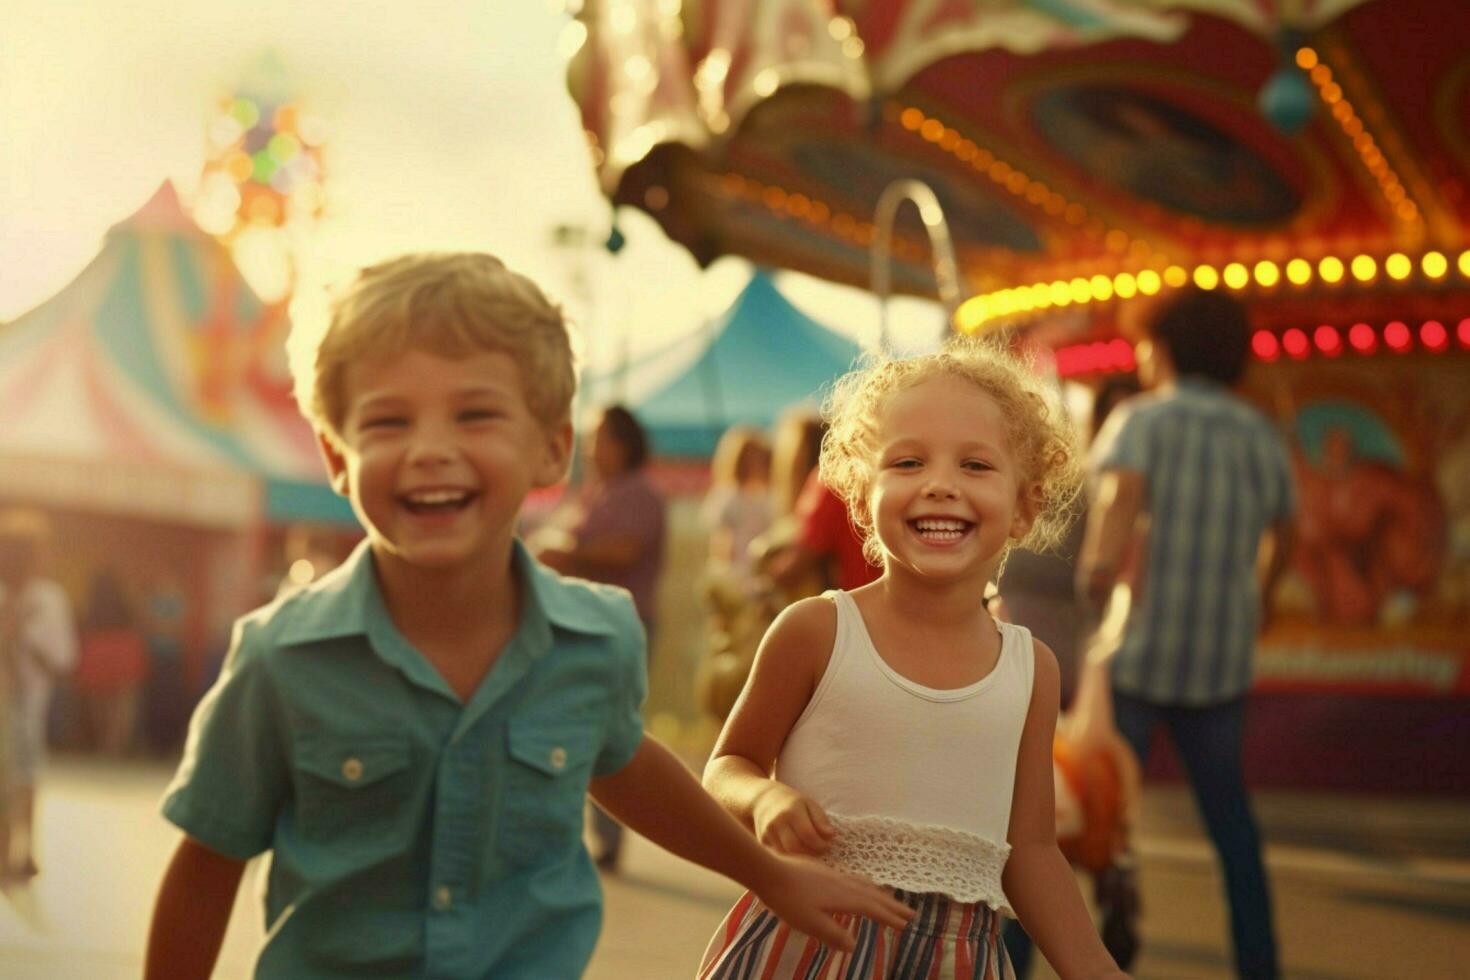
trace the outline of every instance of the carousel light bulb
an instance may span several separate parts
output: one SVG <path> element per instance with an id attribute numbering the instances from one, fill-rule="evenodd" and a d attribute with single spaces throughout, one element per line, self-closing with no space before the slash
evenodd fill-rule
<path id="1" fill-rule="evenodd" d="M 1304 331 L 1298 328 L 1290 328 L 1282 335 L 1281 342 L 1283 348 L 1288 355 L 1294 359 L 1300 360 L 1306 358 L 1310 351 L 1310 343 Z"/>
<path id="2" fill-rule="evenodd" d="M 1430 320 L 1422 324 L 1420 331 L 1420 339 L 1424 346 L 1435 353 L 1442 352 L 1448 345 L 1448 333 L 1443 324 L 1435 320 Z"/>
<path id="3" fill-rule="evenodd" d="M 1459 255 L 1457 264 L 1460 274 L 1466 278 L 1470 278 L 1470 250 L 1466 250 Z"/>
<path id="4" fill-rule="evenodd" d="M 1312 267 L 1310 262 L 1301 258 L 1296 258 L 1287 263 L 1286 270 L 1286 275 L 1290 282 L 1297 286 L 1304 286 L 1310 281 L 1312 274 Z"/>
<path id="5" fill-rule="evenodd" d="M 1227 265 L 1223 271 L 1222 277 L 1227 287 L 1233 290 L 1243 289 L 1249 282 L 1249 272 L 1243 264 L 1234 262 Z"/>
<path id="6" fill-rule="evenodd" d="M 1355 324 L 1349 329 L 1348 336 L 1349 344 L 1358 352 L 1366 355 L 1373 352 L 1377 345 L 1377 336 L 1369 324 L 1360 322 Z"/>
<path id="7" fill-rule="evenodd" d="M 1341 260 L 1334 256 L 1327 256 L 1320 260 L 1318 267 L 1319 277 L 1328 284 L 1336 284 L 1342 280 L 1344 273 L 1344 266 Z"/>
<path id="8" fill-rule="evenodd" d="M 1361 254 L 1353 258 L 1351 265 L 1352 274 L 1358 281 L 1366 283 L 1371 281 L 1377 274 L 1377 263 L 1372 257 L 1365 254 Z"/>
<path id="9" fill-rule="evenodd" d="M 1193 279 L 1196 285 L 1202 290 L 1214 290 L 1219 283 L 1219 274 L 1211 265 L 1201 264 L 1194 269 Z"/>
<path id="10" fill-rule="evenodd" d="M 1071 303 L 1071 293 L 1067 283 L 1064 281 L 1059 280 L 1051 283 L 1049 288 L 1050 294 L 1053 304 L 1059 307 L 1065 307 Z"/>
<path id="11" fill-rule="evenodd" d="M 1393 321 L 1386 325 L 1383 332 L 1383 340 L 1395 353 L 1404 353 L 1411 347 L 1412 336 L 1406 324 L 1400 321 Z"/>
<path id="12" fill-rule="evenodd" d="M 1188 281 L 1189 277 L 1188 273 L 1183 267 L 1176 265 L 1170 265 L 1164 272 L 1163 277 L 1164 283 L 1173 288 L 1177 288 L 1182 286 Z"/>
<path id="13" fill-rule="evenodd" d="M 1407 278 L 1412 272 L 1412 264 L 1408 257 L 1401 253 L 1394 253 L 1387 258 L 1384 265 L 1385 271 L 1392 279 L 1401 281 Z"/>
<path id="14" fill-rule="evenodd" d="M 1457 336 L 1462 347 L 1470 348 L 1470 316 L 1461 320 L 1457 327 Z"/>
<path id="15" fill-rule="evenodd" d="M 1117 297 L 1125 300 L 1133 297 L 1138 292 L 1138 283 L 1136 277 L 1130 273 L 1124 272 L 1118 274 L 1113 280 L 1113 290 Z"/>
<path id="16" fill-rule="evenodd" d="M 1073 301 L 1079 304 L 1084 304 L 1088 302 L 1092 299 L 1092 295 L 1089 281 L 1081 277 L 1077 277 L 1070 281 L 1070 294 Z"/>
<path id="17" fill-rule="evenodd" d="M 1147 297 L 1157 294 L 1161 288 L 1162 282 L 1159 273 L 1153 270 L 1144 270 L 1137 275 L 1138 291 Z"/>
<path id="18" fill-rule="evenodd" d="M 1328 356 L 1335 357 L 1342 352 L 1341 338 L 1336 328 L 1325 324 L 1317 327 L 1313 335 L 1313 340 L 1319 351 Z"/>
<path id="19" fill-rule="evenodd" d="M 1431 251 L 1424 254 L 1421 259 L 1421 267 L 1425 275 L 1431 279 L 1438 280 L 1446 274 L 1448 267 L 1448 262 L 1444 255 L 1437 251 Z"/>
<path id="20" fill-rule="evenodd" d="M 1101 274 L 1092 276 L 1090 282 L 1092 299 L 1103 303 L 1113 297 L 1113 286 L 1112 281 L 1108 276 Z"/>
<path id="21" fill-rule="evenodd" d="M 1275 335 L 1268 330 L 1259 330 L 1252 336 L 1252 349 L 1258 359 L 1268 362 L 1276 360 L 1280 352 L 1280 345 Z"/>
<path id="22" fill-rule="evenodd" d="M 1267 288 L 1273 287 L 1280 281 L 1280 271 L 1276 263 L 1269 260 L 1261 260 L 1254 265 L 1254 275 L 1258 284 Z"/>
<path id="23" fill-rule="evenodd" d="M 1298 49 L 1296 53 L 1296 63 L 1298 67 L 1305 71 L 1309 71 L 1315 67 L 1319 61 L 1318 53 L 1311 47 L 1304 46 Z"/>

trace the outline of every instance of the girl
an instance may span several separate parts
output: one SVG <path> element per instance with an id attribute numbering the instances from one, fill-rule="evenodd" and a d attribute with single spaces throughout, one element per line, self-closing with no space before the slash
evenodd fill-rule
<path id="1" fill-rule="evenodd" d="M 722 435 L 711 463 L 711 487 L 703 506 L 702 517 L 710 532 L 710 564 L 716 568 L 727 569 L 743 584 L 750 578 L 753 561 L 749 545 L 767 530 L 772 520 L 772 507 L 770 490 L 771 462 L 771 447 L 759 430 L 746 426 L 732 426 Z"/>
<path id="2" fill-rule="evenodd" d="M 1124 977 L 1102 946 L 1055 840 L 1051 750 L 1058 705 L 1058 667 L 1052 651 L 1023 628 L 993 621 L 983 603 L 984 590 L 1015 543 L 1034 548 L 1054 542 L 1078 485 L 1078 462 L 1070 425 L 1042 383 L 1018 358 L 990 345 L 958 344 L 940 353 L 910 360 L 882 359 L 841 379 L 826 409 L 832 427 L 821 448 L 821 477 L 844 498 L 882 576 L 870 585 L 803 600 L 786 609 L 771 627 L 705 773 L 705 786 L 768 846 L 782 853 L 811 855 L 890 887 L 918 913 L 902 932 L 865 920 L 848 920 L 857 947 L 844 955 L 777 922 L 760 902 L 748 894 L 733 909 L 706 951 L 700 978 L 959 977 L 1010 980 L 1013 976 L 999 933 L 999 913 L 1014 910 L 1063 979 Z"/>

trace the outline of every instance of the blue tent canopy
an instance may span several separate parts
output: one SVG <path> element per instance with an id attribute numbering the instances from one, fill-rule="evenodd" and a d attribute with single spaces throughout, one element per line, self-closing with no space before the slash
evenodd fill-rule
<path id="1" fill-rule="evenodd" d="M 768 429 L 786 407 L 804 402 L 817 402 L 823 388 L 852 367 L 861 350 L 856 343 L 829 330 L 798 310 L 779 292 L 767 271 L 759 269 L 726 312 L 710 325 L 708 346 L 687 370 L 631 407 L 648 430 L 655 452 L 667 456 L 701 457 L 711 455 L 723 430 L 732 424 L 746 424 Z"/>

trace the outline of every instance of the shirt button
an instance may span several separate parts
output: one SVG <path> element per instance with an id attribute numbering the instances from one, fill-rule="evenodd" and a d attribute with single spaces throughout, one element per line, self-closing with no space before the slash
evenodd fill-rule
<path id="1" fill-rule="evenodd" d="M 440 886 L 435 892 L 433 901 L 436 908 L 440 910 L 446 910 L 450 908 L 452 903 L 452 894 L 450 888 L 446 886 Z"/>
<path id="2" fill-rule="evenodd" d="M 349 782 L 356 782 L 362 777 L 364 769 L 362 762 L 358 759 L 354 757 L 350 757 L 343 762 L 341 769 L 342 774 Z"/>
<path id="3" fill-rule="evenodd" d="M 565 748 L 561 746 L 557 746 L 552 749 L 549 756 L 550 765 L 555 769 L 559 770 L 565 767 L 567 760 L 567 754 Z"/>

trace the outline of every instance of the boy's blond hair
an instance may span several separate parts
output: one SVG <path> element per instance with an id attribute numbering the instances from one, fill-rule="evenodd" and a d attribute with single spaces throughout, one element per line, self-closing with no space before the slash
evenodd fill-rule
<path id="1" fill-rule="evenodd" d="M 335 302 L 328 326 L 314 349 L 295 361 L 297 399 L 310 423 L 339 444 L 346 405 L 342 383 L 347 365 L 365 358 L 393 356 L 412 349 L 452 357 L 494 350 L 511 356 L 519 365 L 528 406 L 548 429 L 568 419 L 576 382 L 572 351 L 564 315 L 531 280 L 508 269 L 500 260 L 486 253 L 414 253 L 363 269 L 349 290 Z"/>
<path id="2" fill-rule="evenodd" d="M 952 340 L 938 353 L 901 360 L 884 354 L 870 355 L 862 366 L 839 379 L 822 407 L 830 428 L 821 446 L 820 479 L 846 502 L 851 519 L 864 538 L 864 555 L 876 566 L 883 562 L 868 503 L 875 467 L 878 416 L 889 396 L 935 377 L 951 377 L 970 383 L 996 401 L 1006 422 L 1006 443 L 1020 469 L 1020 486 L 1034 508 L 1034 520 L 1026 536 L 1014 545 L 1040 551 L 1059 543 L 1069 524 L 1072 504 L 1082 484 L 1077 434 L 1056 392 L 1034 372 L 1029 361 L 996 341 Z"/>

